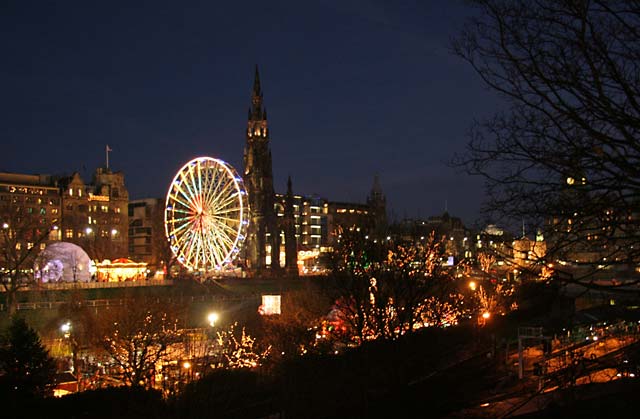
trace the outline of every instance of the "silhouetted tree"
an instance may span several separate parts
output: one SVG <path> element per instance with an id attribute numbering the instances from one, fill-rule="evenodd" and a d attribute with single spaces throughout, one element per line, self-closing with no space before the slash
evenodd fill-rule
<path id="1" fill-rule="evenodd" d="M 472 127 L 467 154 L 456 157 L 455 162 L 469 173 L 482 176 L 486 180 L 488 199 L 486 210 L 506 222 L 522 223 L 544 230 L 547 240 L 547 255 L 581 261 L 595 266 L 622 263 L 633 265 L 640 259 L 639 215 L 637 209 L 640 198 L 640 46 L 640 5 L 639 1 L 617 0 L 567 1 L 541 0 L 534 3 L 509 0 L 472 0 L 480 13 L 453 43 L 455 53 L 469 63 L 485 82 L 507 100 L 508 109 Z"/>
<path id="2" fill-rule="evenodd" d="M 33 274 L 28 271 L 33 269 L 35 259 L 40 250 L 40 245 L 48 240 L 54 228 L 53 224 L 33 213 L 20 204 L 9 201 L 1 201 L 0 206 L 0 282 L 4 290 L 5 299 L 10 315 L 14 314 L 17 306 L 16 295 L 19 290 L 34 282 Z"/>
<path id="3" fill-rule="evenodd" d="M 424 243 L 396 243 L 389 241 L 381 243 L 359 236 L 359 232 L 349 231 L 343 233 L 337 249 L 334 290 L 337 297 L 333 315 L 339 324 L 346 328 L 346 337 L 360 343 L 368 339 L 394 339 L 419 327 L 455 324 L 462 313 L 462 295 L 458 292 L 455 278 L 451 275 L 452 269 L 444 266 L 445 246 L 433 233 Z"/>
<path id="4" fill-rule="evenodd" d="M 123 380 L 127 385 L 149 387 L 156 372 L 156 363 L 165 360 L 170 345 L 178 343 L 180 339 L 180 331 L 176 328 L 179 320 L 176 308 L 164 301 L 148 297 L 137 296 L 125 300 L 122 306 L 111 307 L 100 316 L 98 323 L 101 347 L 121 370 L 123 375 Z"/>
<path id="5" fill-rule="evenodd" d="M 10 325 L 2 338 L 0 346 L 0 392 L 6 397 L 16 397 L 47 396 L 51 394 L 54 383 L 55 373 L 55 363 L 41 342 L 37 332 L 28 325 L 25 320 L 19 317 L 13 317 Z"/>
<path id="6" fill-rule="evenodd" d="M 316 337 L 320 330 L 322 321 L 329 312 L 331 307 L 331 299 L 320 289 L 315 287 L 310 283 L 303 289 L 290 291 L 282 295 L 281 314 L 262 316 L 262 334 L 259 338 L 261 342 L 272 347 L 271 358 L 294 357 L 311 351 L 320 350 L 319 341 Z"/>

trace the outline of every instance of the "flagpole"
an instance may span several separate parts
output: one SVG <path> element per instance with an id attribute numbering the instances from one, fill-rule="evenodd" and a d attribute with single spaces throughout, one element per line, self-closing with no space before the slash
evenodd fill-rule
<path id="1" fill-rule="evenodd" d="M 109 151 L 111 151 L 111 150 L 107 144 L 105 149 L 106 155 L 106 169 L 110 168 L 109 167 Z"/>

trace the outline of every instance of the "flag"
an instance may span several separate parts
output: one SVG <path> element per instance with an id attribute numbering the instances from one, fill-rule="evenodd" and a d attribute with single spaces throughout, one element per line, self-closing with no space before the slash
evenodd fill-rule
<path id="1" fill-rule="evenodd" d="M 107 144 L 106 147 L 106 152 L 111 152 L 112 150 Z"/>

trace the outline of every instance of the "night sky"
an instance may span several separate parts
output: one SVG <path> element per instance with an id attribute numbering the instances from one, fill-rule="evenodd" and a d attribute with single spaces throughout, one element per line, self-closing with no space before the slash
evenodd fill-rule
<path id="1" fill-rule="evenodd" d="M 465 18 L 475 11 L 460 1 L 260 1 L 256 2 L 176 1 L 45 1 L 5 0 L 0 7 L 0 132 L 1 144 L 0 171 L 59 174 L 77 171 L 89 182 L 94 169 L 105 164 L 105 145 L 111 146 L 110 168 L 124 172 L 131 199 L 164 196 L 176 171 L 191 158 L 202 155 L 225 159 L 241 172 L 247 114 L 256 63 L 259 67 L 269 122 L 276 192 L 285 192 L 287 175 L 292 175 L 294 193 L 318 195 L 336 201 L 365 202 L 376 173 L 380 176 L 389 214 L 396 219 L 441 214 L 447 201 L 448 211 L 471 224 L 477 218 L 483 195 L 482 182 L 446 166 L 454 153 L 463 151 L 471 121 L 488 117 L 500 105 L 500 99 L 486 88 L 468 65 L 450 53 L 449 39 L 460 31 Z"/>

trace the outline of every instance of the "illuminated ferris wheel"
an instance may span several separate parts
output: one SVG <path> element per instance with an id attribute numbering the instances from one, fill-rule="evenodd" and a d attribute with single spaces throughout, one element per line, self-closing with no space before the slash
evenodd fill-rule
<path id="1" fill-rule="evenodd" d="M 180 169 L 174 178 L 167 194 L 165 212 L 165 231 L 173 253 L 181 264 L 192 270 L 203 271 L 218 270 L 232 262 L 239 252 L 246 233 L 248 222 L 248 213 L 247 194 L 241 178 L 233 168 L 224 161 L 208 157 L 199 157 L 188 162 Z"/>

